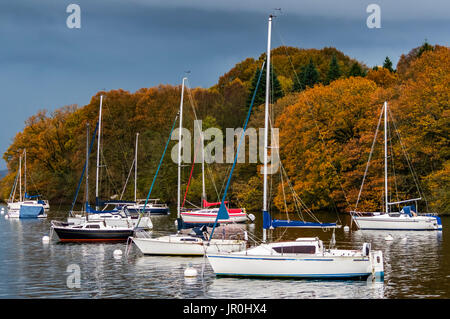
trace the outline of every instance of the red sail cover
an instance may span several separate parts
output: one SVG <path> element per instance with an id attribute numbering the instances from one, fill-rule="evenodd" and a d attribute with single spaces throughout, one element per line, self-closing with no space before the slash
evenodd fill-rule
<path id="1" fill-rule="evenodd" d="M 221 204 L 221 202 L 216 202 L 210 203 L 205 200 L 203 200 L 203 207 L 206 207 L 217 206 Z M 223 202 L 226 204 L 228 204 L 228 201 Z"/>
<path id="2" fill-rule="evenodd" d="M 242 209 L 240 208 L 228 208 L 227 206 L 227 209 L 228 213 L 233 214 L 238 214 L 242 213 Z M 205 200 L 203 200 L 203 207 L 207 207 L 216 206 L 221 204 L 220 202 L 216 202 L 210 203 Z M 228 204 L 228 201 L 225 201 L 225 204 Z"/>

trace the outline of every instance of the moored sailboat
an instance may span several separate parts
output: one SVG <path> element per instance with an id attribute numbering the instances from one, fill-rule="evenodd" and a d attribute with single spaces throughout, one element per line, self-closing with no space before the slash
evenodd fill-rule
<path id="1" fill-rule="evenodd" d="M 372 251 L 369 243 L 365 243 L 361 250 L 325 249 L 322 241 L 317 238 L 299 238 L 293 241 L 267 243 L 267 230 L 276 227 L 287 227 L 283 224 L 290 224 L 297 227 L 307 227 L 311 226 L 329 228 L 334 228 L 338 225 L 320 225 L 320 223 L 297 222 L 279 221 L 272 221 L 268 210 L 267 191 L 268 137 L 269 115 L 270 65 L 270 50 L 272 18 L 271 14 L 268 23 L 267 64 L 265 112 L 264 157 L 263 219 L 263 244 L 237 252 L 225 253 L 206 253 L 208 260 L 216 275 L 222 276 L 281 278 L 316 278 L 327 279 L 331 278 L 346 279 L 364 279 L 372 275 L 382 277 L 384 273 L 382 251 Z M 226 209 L 222 203 L 219 214 L 227 215 Z M 231 170 L 228 184 L 232 174 Z M 251 105 L 248 116 L 250 115 Z"/>
<path id="2" fill-rule="evenodd" d="M 180 231 L 175 234 L 157 237 L 150 237 L 147 233 L 137 232 L 131 239 L 132 241 L 144 255 L 167 255 L 190 256 L 203 256 L 207 250 L 216 252 L 225 251 L 233 251 L 242 250 L 246 245 L 246 240 L 230 239 L 215 239 L 206 232 L 206 227 L 193 229 L 192 233 L 184 234 Z M 181 165 L 182 133 L 183 105 L 185 82 L 188 78 L 183 78 L 182 84 L 179 117 L 179 133 L 178 156 L 178 174 L 177 197 L 177 210 L 178 224 L 181 231 Z M 147 201 L 150 196 L 156 176 L 156 174 L 148 194 Z M 161 165 L 170 137 L 167 141 L 166 146 L 161 159 L 160 164 Z"/>
<path id="3" fill-rule="evenodd" d="M 388 156 L 387 138 L 388 116 L 388 103 L 385 101 L 379 120 L 377 130 L 375 134 L 373 143 L 375 143 L 379 126 L 381 121 L 381 115 L 384 115 L 384 212 L 361 212 L 354 210 L 351 213 L 352 219 L 359 229 L 384 230 L 434 230 L 442 230 L 442 225 L 440 217 L 427 214 L 419 214 L 417 204 L 422 198 L 416 198 L 393 202 L 389 201 L 388 186 Z M 414 203 L 404 207 L 400 211 L 396 212 L 392 211 L 391 206 L 409 203 Z M 357 207 L 358 203 L 364 183 L 365 175 L 361 186 L 356 206 Z M 366 171 L 367 173 L 371 155 L 369 155 L 369 159 L 367 164 Z"/>
<path id="4" fill-rule="evenodd" d="M 120 226 L 107 224 L 105 219 L 101 220 L 89 220 L 89 212 L 90 208 L 89 203 L 89 173 L 88 175 L 90 149 L 89 144 L 89 122 L 87 128 L 86 155 L 86 160 L 83 172 L 80 181 L 82 180 L 84 172 L 86 172 L 85 201 L 85 207 L 86 211 L 84 219 L 77 223 L 62 222 L 53 220 L 51 223 L 51 230 L 57 234 L 60 241 L 69 242 L 88 242 L 111 241 L 120 241 L 125 242 L 134 232 L 134 226 L 129 224 L 125 226 L 121 225 Z M 97 130 L 98 124 L 91 140 L 91 147 L 95 138 L 95 131 Z M 77 197 L 75 195 L 74 204 Z M 124 221 L 129 222 L 126 218 Z M 79 187 L 78 186 L 77 192 L 78 194 Z"/>
<path id="5" fill-rule="evenodd" d="M 24 162 L 24 194 L 22 197 L 22 153 L 19 157 L 19 167 L 17 175 L 7 204 L 8 212 L 7 214 L 9 218 L 22 218 L 20 219 L 29 218 L 46 218 L 47 216 L 46 211 L 49 210 L 49 204 L 47 200 L 39 199 L 40 195 L 30 196 L 27 192 L 27 182 L 26 149 L 23 150 Z M 19 185 L 19 201 L 14 201 L 15 194 L 17 186 L 17 182 Z M 18 177 L 19 181 L 16 181 Z"/>

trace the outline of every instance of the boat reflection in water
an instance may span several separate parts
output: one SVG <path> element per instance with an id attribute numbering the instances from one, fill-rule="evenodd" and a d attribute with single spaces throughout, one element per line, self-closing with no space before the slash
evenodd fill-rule
<path id="1" fill-rule="evenodd" d="M 269 281 L 260 279 L 230 278 L 217 277 L 212 280 L 211 284 L 207 284 L 206 293 L 205 297 L 226 299 L 229 298 L 246 298 L 265 299 L 269 298 L 284 299 L 309 299 L 346 298 L 353 299 L 380 299 L 384 298 L 384 291 L 385 287 L 383 282 L 370 280 L 364 281 L 345 280 L 347 281 L 300 280 L 274 279 Z"/>

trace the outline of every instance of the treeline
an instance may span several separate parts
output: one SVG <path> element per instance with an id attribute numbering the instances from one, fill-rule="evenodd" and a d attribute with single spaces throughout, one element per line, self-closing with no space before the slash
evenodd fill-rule
<path id="1" fill-rule="evenodd" d="M 395 70 L 388 57 L 380 67 L 369 68 L 332 47 L 320 50 L 280 47 L 272 50 L 272 124 L 280 130 L 280 156 L 283 169 L 289 177 L 290 188 L 286 178 L 274 173 L 270 183 L 276 209 L 289 211 L 293 207 L 292 190 L 312 209 L 337 209 L 344 212 L 354 208 L 383 102 L 388 100 L 402 143 L 397 139 L 392 129 L 390 141 L 391 161 L 395 159 L 395 170 L 390 171 L 391 198 L 417 197 L 417 184 L 427 200 L 428 211 L 450 213 L 449 184 L 449 68 L 450 48 L 425 44 L 402 56 Z M 100 193 L 103 200 L 114 196 L 130 199 L 134 197 L 134 173 L 129 176 L 134 157 L 135 137 L 139 132 L 138 177 L 138 198 L 145 198 L 156 170 L 172 125 L 179 108 L 180 86 L 161 85 L 153 88 L 143 88 L 133 93 L 122 90 L 98 92 L 85 107 L 67 106 L 50 113 L 43 110 L 27 120 L 25 129 L 17 134 L 4 156 L 10 173 L 0 183 L 3 198 L 8 198 L 17 171 L 19 151 L 27 149 L 28 189 L 32 194 L 38 193 L 49 199 L 53 205 L 72 202 L 85 159 L 86 123 L 90 123 L 92 133 L 98 118 L 100 94 L 104 96 L 103 110 Z M 210 88 L 189 88 L 185 95 L 184 126 L 193 132 L 194 109 L 197 117 L 203 121 L 203 129 L 214 127 L 222 129 L 242 127 L 265 55 L 257 59 L 249 58 L 239 63 L 219 79 L 217 84 Z M 250 211 L 260 211 L 262 198 L 260 164 L 237 164 L 229 196 L 236 206 L 246 207 Z M 380 133 L 361 199 L 359 209 L 381 209 L 383 197 L 383 178 L 382 137 Z M 177 141 L 171 141 L 151 197 L 176 204 L 177 168 L 170 155 L 170 151 Z M 208 200 L 217 200 L 223 189 L 230 164 L 207 164 L 206 175 Z M 249 126 L 256 128 L 263 127 L 264 79 L 262 79 Z M 201 193 L 201 165 L 196 163 L 187 200 L 198 205 Z M 96 152 L 92 151 L 89 176 L 94 181 Z M 415 169 L 416 179 L 411 176 L 408 164 L 402 157 L 404 150 L 408 155 L 411 166 Z M 184 188 L 189 177 L 191 165 L 183 167 Z M 91 182 L 90 199 L 94 198 L 94 183 Z"/>

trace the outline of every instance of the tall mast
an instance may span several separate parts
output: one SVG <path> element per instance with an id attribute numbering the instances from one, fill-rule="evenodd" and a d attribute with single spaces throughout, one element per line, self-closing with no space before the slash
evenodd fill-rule
<path id="1" fill-rule="evenodd" d="M 137 133 L 136 136 L 135 157 L 135 181 L 134 198 L 135 203 L 137 200 L 137 168 L 138 150 L 138 139 L 139 133 Z"/>
<path id="2" fill-rule="evenodd" d="M 27 169 L 26 162 L 27 164 L 26 157 L 26 149 L 24 149 L 24 196 L 26 200 L 27 194 Z"/>
<path id="3" fill-rule="evenodd" d="M 180 185 L 181 177 L 181 159 L 182 137 L 182 129 L 183 109 L 184 89 L 186 77 L 184 77 L 182 81 L 182 88 L 180 106 L 179 130 L 179 134 L 178 155 L 178 186 L 177 207 L 177 217 L 180 218 L 181 214 L 181 183 Z"/>
<path id="4" fill-rule="evenodd" d="M 202 128 L 201 130 L 201 146 L 202 164 L 202 196 L 201 205 L 202 209 L 204 206 L 204 202 L 206 199 L 205 179 L 205 175 L 204 168 L 205 170 L 204 155 L 204 138 Z"/>
<path id="5" fill-rule="evenodd" d="M 21 170 L 22 162 L 22 154 L 20 154 L 19 159 L 19 191 L 20 189 L 19 197 L 19 201 L 22 201 L 22 180 L 21 176 L 22 176 Z"/>
<path id="6" fill-rule="evenodd" d="M 385 154 L 384 159 L 385 165 L 384 169 L 385 173 L 385 213 L 389 213 L 388 196 L 388 161 L 387 140 L 387 103 L 385 100 L 384 105 L 384 152 Z"/>
<path id="7" fill-rule="evenodd" d="M 87 206 L 89 202 L 89 186 L 88 188 L 89 182 L 88 183 L 89 177 L 89 173 L 88 175 L 89 169 L 89 123 L 87 123 L 87 128 L 86 151 L 86 191 L 85 189 L 86 196 L 85 194 L 86 202 L 86 220 L 88 220 L 88 217 Z"/>
<path id="8" fill-rule="evenodd" d="M 263 191 L 263 214 L 267 214 L 267 173 L 268 151 L 268 137 L 269 115 L 269 101 L 270 95 L 269 97 L 270 79 L 270 64 L 271 42 L 271 35 L 272 17 L 270 14 L 268 24 L 268 30 L 267 53 L 266 86 L 265 109 L 265 118 L 264 141 L 264 181 L 263 186 L 264 184 Z M 267 238 L 267 230 L 263 227 L 263 242 L 266 242 Z"/>
<path id="9" fill-rule="evenodd" d="M 99 210 L 98 204 L 99 192 L 99 179 L 100 159 L 101 130 L 102 108 L 102 105 L 103 95 L 101 95 L 100 98 L 99 120 L 98 138 L 97 149 L 97 159 L 96 178 L 96 210 Z"/>

